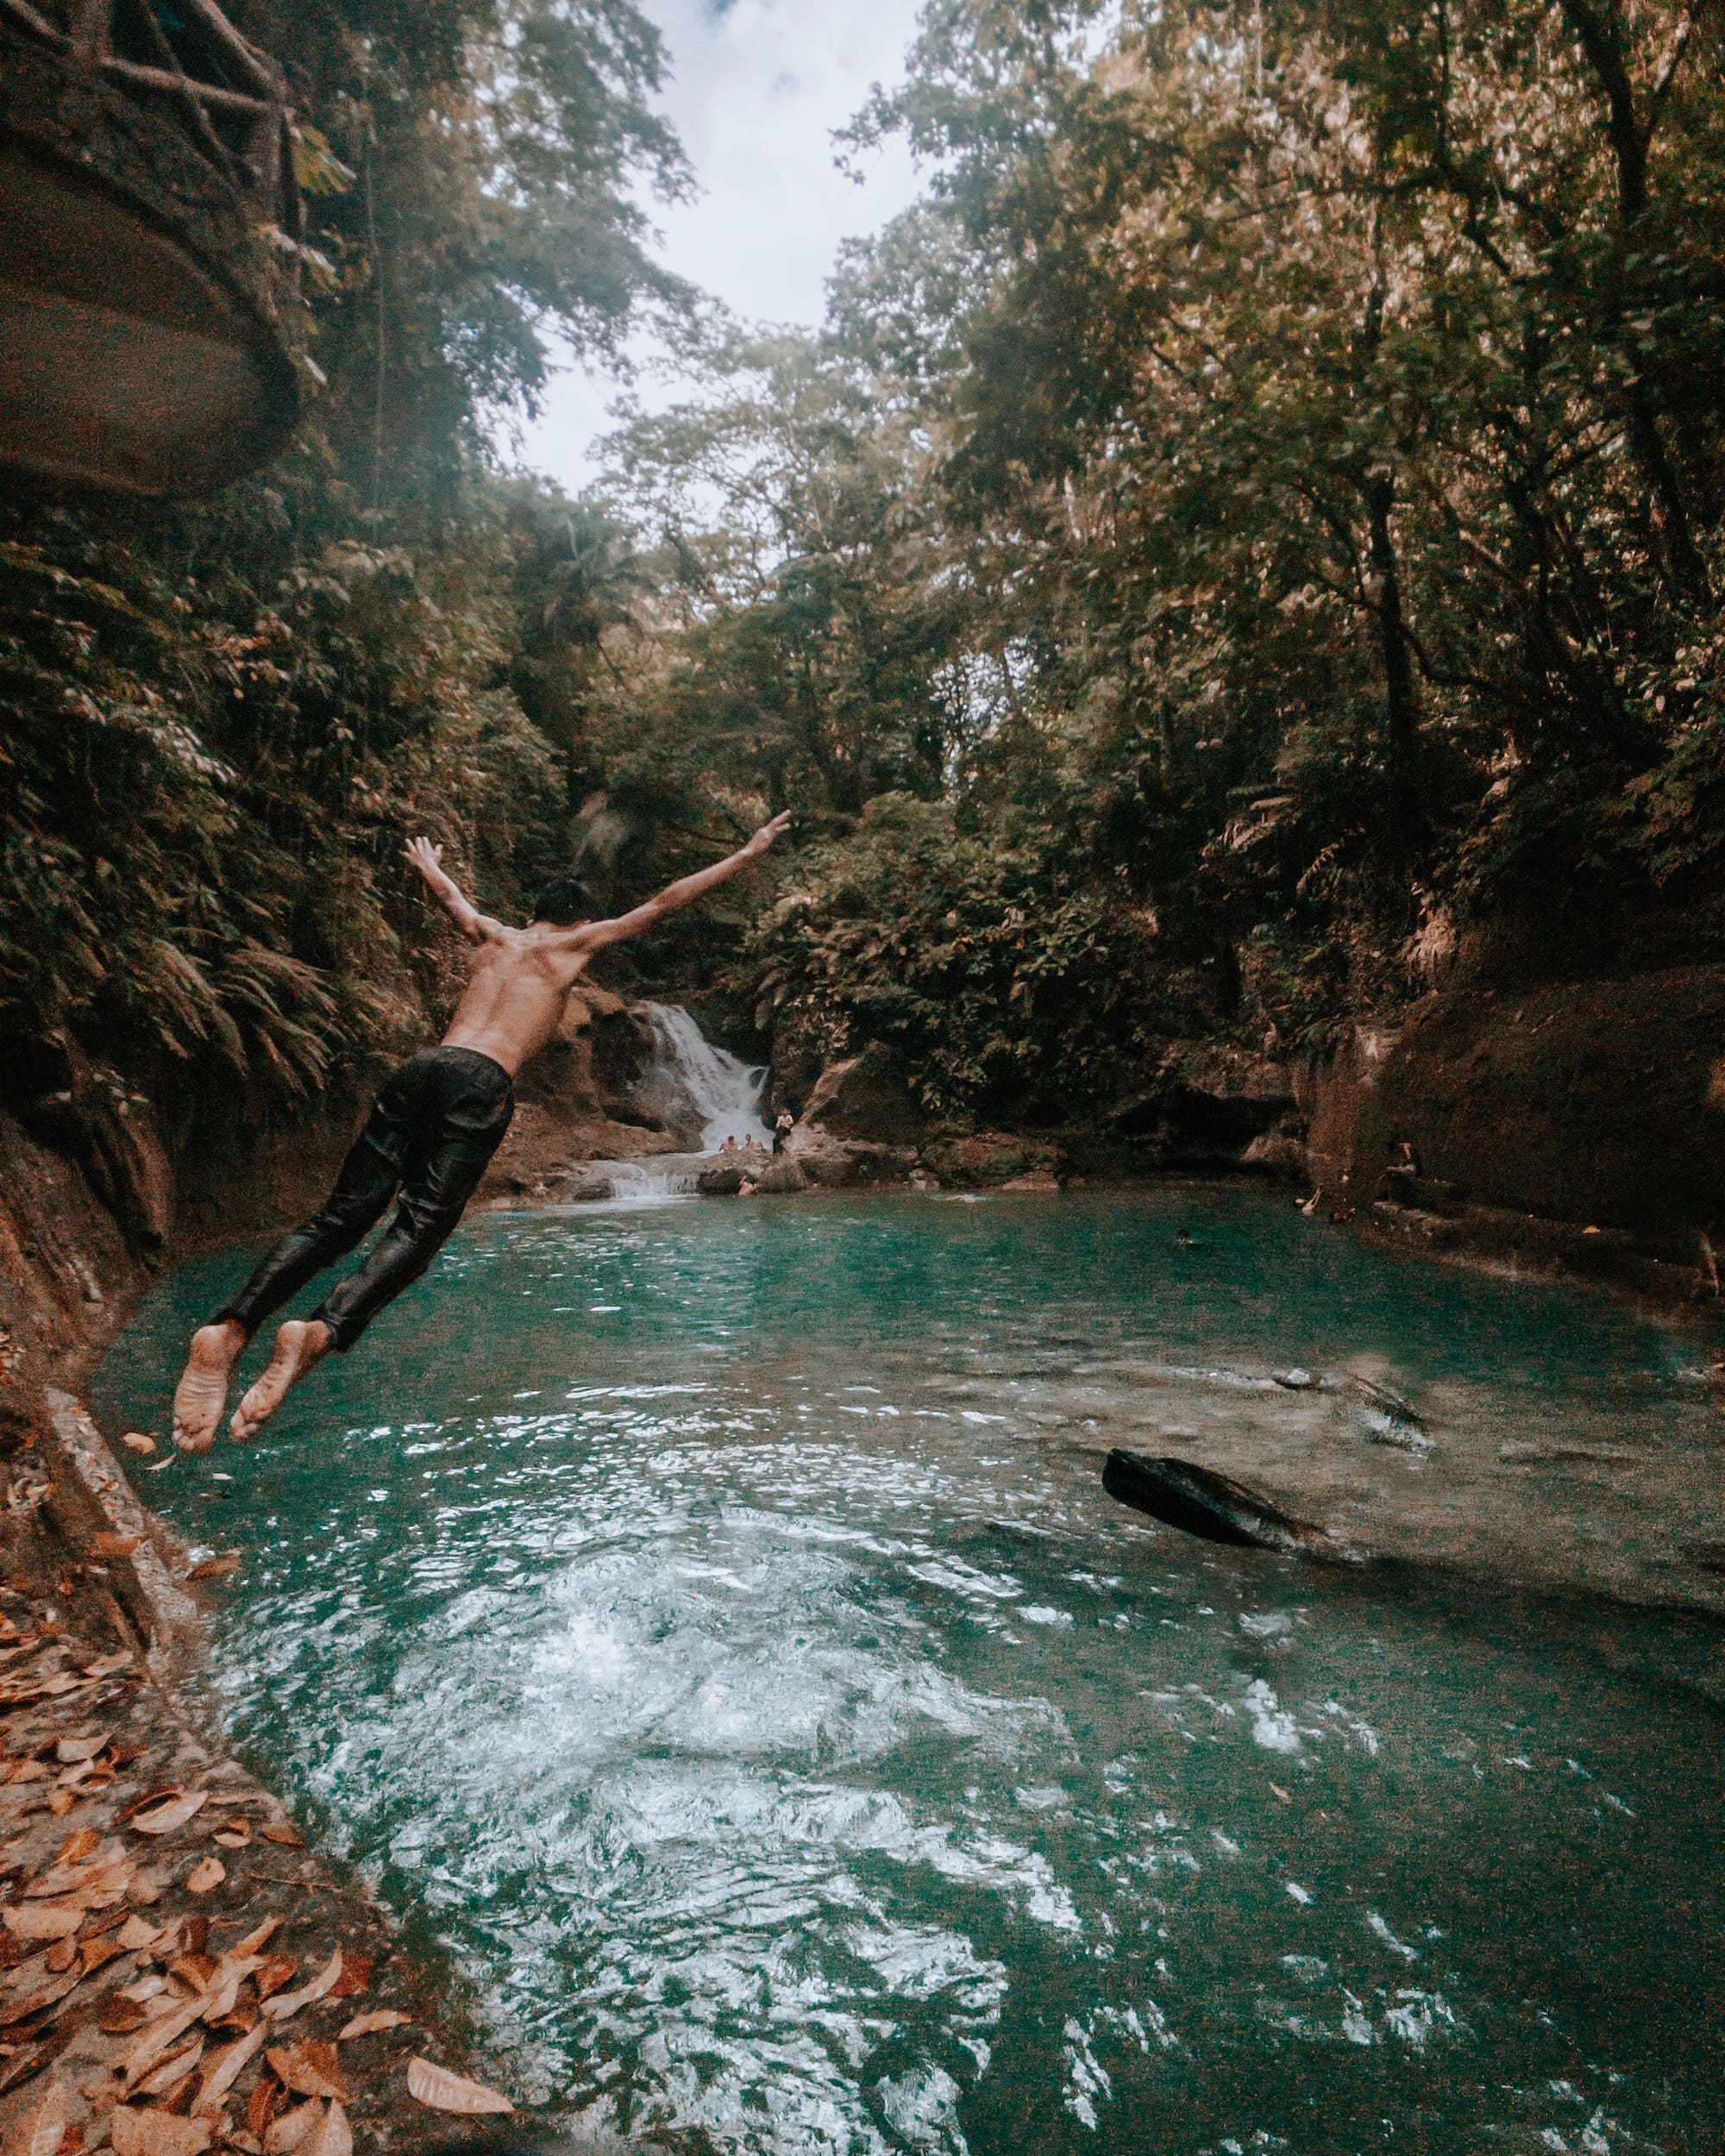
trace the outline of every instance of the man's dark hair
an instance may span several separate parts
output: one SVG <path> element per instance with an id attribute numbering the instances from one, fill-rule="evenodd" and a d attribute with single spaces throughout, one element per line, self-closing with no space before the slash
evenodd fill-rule
<path id="1" fill-rule="evenodd" d="M 571 925 L 593 918 L 598 912 L 592 893 L 579 877 L 570 875 L 555 879 L 542 890 L 533 903 L 530 919 L 554 925 Z"/>

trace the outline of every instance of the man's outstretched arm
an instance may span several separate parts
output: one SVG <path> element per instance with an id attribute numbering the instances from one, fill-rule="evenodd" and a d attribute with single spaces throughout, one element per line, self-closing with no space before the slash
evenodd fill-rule
<path id="1" fill-rule="evenodd" d="M 480 943 L 502 936 L 502 924 L 480 912 L 441 866 L 442 849 L 422 836 L 412 840 L 404 849 L 405 857 L 418 870 L 433 895 L 468 940 Z"/>
<path id="2" fill-rule="evenodd" d="M 570 931 L 566 940 L 570 949 L 593 950 L 640 935 L 728 880 L 764 856 L 791 821 L 788 811 L 758 829 L 743 848 L 716 864 L 674 882 L 643 905 L 621 916 Z"/>

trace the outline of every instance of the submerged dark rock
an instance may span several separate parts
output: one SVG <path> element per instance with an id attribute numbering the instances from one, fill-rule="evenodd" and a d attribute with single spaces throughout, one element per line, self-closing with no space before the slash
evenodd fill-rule
<path id="1" fill-rule="evenodd" d="M 1340 1559 L 1350 1554 L 1322 1529 L 1284 1513 L 1270 1500 L 1230 1477 L 1173 1456 L 1154 1456 L 1116 1447 L 1107 1457 L 1102 1476 L 1104 1489 L 1116 1500 L 1192 1535 L 1221 1544 Z"/>

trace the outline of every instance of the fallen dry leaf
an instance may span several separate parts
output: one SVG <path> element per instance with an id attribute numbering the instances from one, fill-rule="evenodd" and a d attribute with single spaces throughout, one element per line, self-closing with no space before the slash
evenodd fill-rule
<path id="1" fill-rule="evenodd" d="M 122 1650 L 84 1664 L 85 1675 L 91 1679 L 100 1679 L 113 1676 L 133 1666 L 134 1658 L 129 1651 Z"/>
<path id="2" fill-rule="evenodd" d="M 198 1581 L 229 1576 L 241 1570 L 242 1558 L 238 1552 L 228 1552 L 205 1559 L 192 1566 L 184 1576 L 190 1581 Z"/>
<path id="3" fill-rule="evenodd" d="M 58 1789 L 47 1798 L 47 1808 L 55 1817 L 63 1817 L 72 1808 L 78 1801 L 76 1795 L 64 1789 Z"/>
<path id="4" fill-rule="evenodd" d="M 290 2152 L 300 2149 L 312 2132 L 322 2124 L 323 2108 L 322 2099 L 314 2099 L 274 2120 L 265 2131 L 263 2138 L 267 2156 L 290 2156 Z"/>
<path id="5" fill-rule="evenodd" d="M 172 2053 L 135 2084 L 131 2093 L 159 2097 L 166 2096 L 193 2071 L 201 2059 L 205 2040 L 201 2035 Z"/>
<path id="6" fill-rule="evenodd" d="M 246 2128 L 260 2143 L 279 2107 L 283 2093 L 279 2084 L 271 2076 L 264 2075 L 260 2077 L 248 2102 L 246 2114 Z"/>
<path id="7" fill-rule="evenodd" d="M 206 2120 L 195 2116 L 181 2118 L 159 2109 L 135 2109 L 123 2105 L 116 2108 L 110 2115 L 110 2132 L 116 2156 L 202 2156 L 211 2142 L 211 2128 Z"/>
<path id="8" fill-rule="evenodd" d="M 156 1449 L 156 1440 L 147 1433 L 137 1432 L 122 1433 L 121 1443 L 130 1450 L 140 1454 L 153 1454 Z"/>
<path id="9" fill-rule="evenodd" d="M 416 2055 L 409 2063 L 407 2072 L 408 2090 L 417 2101 L 431 2109 L 463 2115 L 511 2114 L 516 2107 L 503 2095 Z"/>
<path id="10" fill-rule="evenodd" d="M 251 1839 L 250 1823 L 242 1817 L 232 1817 L 222 1822 L 213 1832 L 213 1839 L 221 1846 L 231 1848 L 248 1846 Z"/>
<path id="11" fill-rule="evenodd" d="M 147 2018 L 147 2009 L 142 2002 L 128 1997 L 122 1993 L 114 1995 L 104 2003 L 97 2025 L 103 2034 L 115 2035 L 133 2034 L 141 2028 Z"/>
<path id="12" fill-rule="evenodd" d="M 63 1938 L 49 1946 L 44 1958 L 47 1967 L 59 1974 L 71 1969 L 79 1957 L 75 1939 Z"/>
<path id="13" fill-rule="evenodd" d="M 373 1973 L 373 1965 L 370 1958 L 357 1954 L 344 1954 L 342 1973 L 329 1994 L 332 2000 L 361 1995 L 370 1988 Z"/>
<path id="14" fill-rule="evenodd" d="M 141 2003 L 158 1996 L 166 1988 L 165 1978 L 159 1973 L 152 1972 L 129 1985 L 121 1988 L 119 1996 L 126 1999 Z"/>
<path id="15" fill-rule="evenodd" d="M 0 2022 L 9 2025 L 22 2021 L 64 1999 L 83 1979 L 83 1972 L 75 1969 L 61 1974 L 48 1974 L 41 1962 L 22 1965 L 44 1972 L 35 1989 L 22 1998 L 9 1996 L 0 2009 Z"/>
<path id="16" fill-rule="evenodd" d="M 107 1557 L 122 1557 L 129 1555 L 138 1548 L 145 1538 L 141 1535 L 129 1535 L 110 1532 L 99 1532 L 92 1538 L 92 1547 L 97 1556 Z"/>
<path id="17" fill-rule="evenodd" d="M 55 2156 L 68 2121 L 69 2103 L 66 2085 L 55 2075 L 35 2106 L 19 2123 L 8 2140 L 8 2156 Z"/>
<path id="18" fill-rule="evenodd" d="M 337 2042 L 409 2025 L 411 2017 L 395 2009 L 382 2009 L 360 2015 L 349 2021 L 338 2032 Z"/>
<path id="19" fill-rule="evenodd" d="M 13 1936 L 21 1940 L 41 1941 L 64 1940 L 77 1932 L 87 1910 L 80 1896 L 68 1902 L 28 1904 L 0 1910 L 0 1921 Z"/>
<path id="20" fill-rule="evenodd" d="M 280 1915 L 269 1916 L 252 1932 L 236 1944 L 231 1951 L 235 1958 L 242 1959 L 258 1955 L 285 1920 Z"/>
<path id="21" fill-rule="evenodd" d="M 88 1939 L 82 1943 L 79 1950 L 80 1964 L 83 1974 L 89 1976 L 126 1951 L 114 1937 Z"/>
<path id="22" fill-rule="evenodd" d="M 41 2071 L 56 2054 L 57 2044 L 54 2040 L 40 2043 L 27 2044 L 16 2052 L 0 2066 L 0 2095 L 3 2095 L 18 2087 Z"/>
<path id="23" fill-rule="evenodd" d="M 62 1896 L 96 1890 L 116 1899 L 124 1892 L 137 1867 L 121 1854 L 118 1843 L 108 1845 L 108 1852 L 97 1855 L 89 1862 L 57 1863 L 31 1882 L 24 1890 L 24 1898 L 31 1900 L 57 1898 Z M 68 1847 L 79 1841 L 78 1833 L 69 1838 Z"/>
<path id="24" fill-rule="evenodd" d="M 187 1890 L 192 1894 L 202 1895 L 212 1891 L 226 1879 L 226 1867 L 215 1857 L 206 1857 L 194 1867 L 185 1881 Z"/>
<path id="25" fill-rule="evenodd" d="M 261 2017 L 257 2008 L 248 2002 L 240 2001 L 230 2013 L 218 2018 L 206 2015 L 206 2022 L 211 2029 L 235 2035 L 248 2034 L 260 2023 Z"/>
<path id="26" fill-rule="evenodd" d="M 352 2156 L 354 2144 L 352 2133 L 343 2106 L 340 2102 L 331 2101 L 319 2122 L 302 2143 L 299 2156 Z"/>
<path id="27" fill-rule="evenodd" d="M 151 1946 L 164 1936 L 166 1927 L 158 1927 L 134 1913 L 127 1917 L 118 1934 L 118 1942 L 126 1952 L 140 1952 Z"/>
<path id="28" fill-rule="evenodd" d="M 153 1785 L 129 1800 L 116 1815 L 116 1824 L 124 1824 L 136 1814 L 184 1793 L 184 1785 L 177 1783 Z"/>
<path id="29" fill-rule="evenodd" d="M 330 1991 L 341 1976 L 343 1958 L 342 1949 L 338 1946 L 329 1962 L 316 1978 L 298 1991 L 280 1994 L 269 2001 L 264 2009 L 267 2018 L 278 2021 L 286 2019 L 306 2005 L 322 1999 Z"/>
<path id="30" fill-rule="evenodd" d="M 135 1814 L 129 1822 L 133 1831 L 154 1836 L 160 1836 L 177 1831 L 189 1822 L 208 1801 L 208 1791 L 191 1791 L 175 1796 L 153 1809 Z"/>
<path id="31" fill-rule="evenodd" d="M 262 1825 L 259 1830 L 262 1838 L 279 1846 L 302 1849 L 305 1845 L 303 1838 L 292 1824 L 285 1821 L 272 1821 Z"/>
<path id="32" fill-rule="evenodd" d="M 242 2071 L 261 2046 L 267 2029 L 261 2022 L 216 2056 L 207 2071 L 193 2103 L 193 2111 L 216 2111 L 223 2099 Z"/>
<path id="33" fill-rule="evenodd" d="M 255 1973 L 256 1986 L 260 1998 L 264 1999 L 279 1991 L 298 1974 L 299 1964 L 295 1959 L 285 1954 L 267 1958 Z"/>
<path id="34" fill-rule="evenodd" d="M 216 1958 L 193 1951 L 176 1954 L 167 1964 L 169 1974 L 176 1977 L 191 1990 L 201 1992 L 208 1989 L 222 1965 Z"/>
<path id="35" fill-rule="evenodd" d="M 173 2002 L 141 2030 L 134 2046 L 119 2062 L 129 2091 L 161 2061 L 167 2052 L 207 2010 L 217 2020 L 230 2009 L 240 1982 L 255 1964 L 248 1960 L 235 1963 L 224 1959 L 209 1990 L 195 1994 L 191 1999 Z"/>
<path id="36" fill-rule="evenodd" d="M 11 1705 L 27 1704 L 43 1698 L 61 1698 L 81 1689 L 85 1680 L 60 1672 L 38 1678 L 23 1673 L 16 1680 L 0 1686 L 0 1704 Z"/>
<path id="37" fill-rule="evenodd" d="M 108 1733 L 104 1732 L 98 1734 L 62 1739 L 55 1745 L 56 1757 L 62 1765 L 88 1762 L 104 1748 L 108 1741 Z"/>
<path id="38" fill-rule="evenodd" d="M 269 2065 L 285 2087 L 298 2095 L 330 2097 L 345 2102 L 348 2093 L 342 2081 L 338 2056 L 334 2043 L 305 2039 L 290 2046 L 270 2048 L 265 2055 Z"/>
<path id="39" fill-rule="evenodd" d="M 95 1853 L 101 1846 L 101 1837 L 96 1829 L 84 1827 L 67 1837 L 53 1860 L 55 1867 L 79 1863 Z M 116 1852 L 117 1857 L 119 1848 L 116 1843 Z"/>
<path id="40" fill-rule="evenodd" d="M 241 1984 L 260 1965 L 256 1956 L 236 1959 L 229 1956 L 224 1959 L 222 1972 L 213 1979 L 202 2009 L 204 2020 L 213 2023 L 222 2021 L 235 2009 Z"/>
<path id="41" fill-rule="evenodd" d="M 98 1861 L 76 1891 L 76 1896 L 93 1908 L 112 1908 L 128 1896 L 136 1877 L 138 1866 L 132 1859 L 122 1858 L 116 1860 Z"/>

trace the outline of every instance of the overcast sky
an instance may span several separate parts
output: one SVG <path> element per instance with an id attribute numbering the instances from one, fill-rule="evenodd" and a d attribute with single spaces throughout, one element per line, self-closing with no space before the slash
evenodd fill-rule
<path id="1" fill-rule="evenodd" d="M 817 324 L 824 313 L 824 284 L 843 238 L 877 229 L 916 192 L 909 159 L 897 145 L 869 158 L 862 187 L 835 169 L 831 136 L 865 101 L 873 82 L 896 82 L 915 27 L 919 0 L 643 0 L 643 11 L 665 32 L 674 72 L 665 101 L 703 192 L 693 204 L 655 208 L 668 266 L 719 298 L 744 319 Z M 616 385 L 574 367 L 552 384 L 543 417 L 525 433 L 521 459 L 576 490 L 593 473 L 588 445 L 608 425 L 605 408 Z M 644 401 L 668 402 L 674 391 L 643 385 Z"/>

